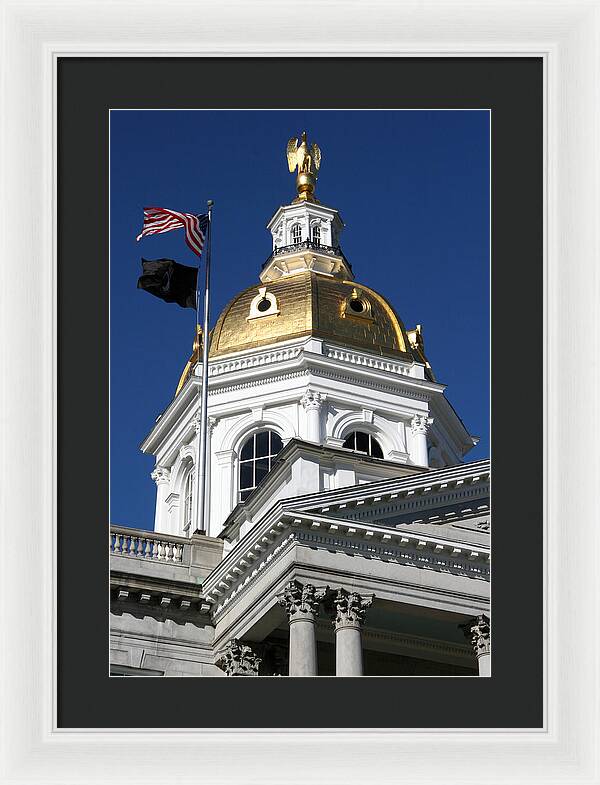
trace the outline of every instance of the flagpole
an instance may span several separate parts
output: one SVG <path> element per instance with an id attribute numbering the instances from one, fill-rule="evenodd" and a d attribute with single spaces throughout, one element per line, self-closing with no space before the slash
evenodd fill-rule
<path id="1" fill-rule="evenodd" d="M 209 301 L 211 254 L 212 214 L 213 200 L 208 200 L 208 218 L 205 259 L 204 314 L 202 337 L 202 376 L 201 387 L 199 391 L 199 420 L 200 431 L 197 444 L 196 501 L 196 530 L 203 534 L 208 534 L 208 517 L 206 509 L 207 487 L 207 436 L 208 376 L 209 332 Z M 197 279 L 196 294 L 196 329 L 198 334 L 199 322 L 199 283 Z"/>

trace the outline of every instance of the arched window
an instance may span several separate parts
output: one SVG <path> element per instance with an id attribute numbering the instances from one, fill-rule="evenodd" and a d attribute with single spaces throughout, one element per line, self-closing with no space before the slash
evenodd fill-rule
<path id="1" fill-rule="evenodd" d="M 369 433 L 358 431 L 354 431 L 346 439 L 343 445 L 344 448 L 361 452 L 373 457 L 383 459 L 383 450 L 377 440 Z"/>
<path id="2" fill-rule="evenodd" d="M 183 531 L 188 533 L 192 522 L 193 512 L 194 471 L 193 465 L 192 467 L 191 465 L 186 476 L 184 485 L 183 508 Z"/>
<path id="3" fill-rule="evenodd" d="M 316 246 L 320 246 L 321 240 L 321 229 L 318 224 L 313 226 L 312 231 L 312 241 Z"/>
<path id="4" fill-rule="evenodd" d="M 294 224 L 292 228 L 292 244 L 299 244 L 301 241 L 301 228 L 300 224 Z"/>
<path id="5" fill-rule="evenodd" d="M 239 500 L 243 502 L 259 484 L 269 472 L 276 456 L 281 450 L 283 446 L 282 440 L 276 432 L 269 430 L 264 430 L 250 436 L 244 444 L 240 452 L 239 473 Z"/>

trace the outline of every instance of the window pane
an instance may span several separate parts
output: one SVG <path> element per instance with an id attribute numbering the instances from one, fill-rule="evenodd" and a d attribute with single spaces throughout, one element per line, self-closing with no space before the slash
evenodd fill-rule
<path id="1" fill-rule="evenodd" d="M 240 491 L 240 501 L 243 501 L 249 496 L 253 489 L 246 489 L 248 490 L 244 490 Z"/>
<path id="2" fill-rule="evenodd" d="M 381 447 L 375 438 L 371 437 L 371 456 L 378 458 L 383 458 L 383 452 Z"/>
<path id="3" fill-rule="evenodd" d="M 259 459 L 255 462 L 255 483 L 257 486 L 268 473 L 269 471 L 269 458 L 263 458 Z"/>
<path id="4" fill-rule="evenodd" d="M 251 488 L 254 486 L 253 475 L 253 462 L 240 464 L 240 489 Z"/>
<path id="5" fill-rule="evenodd" d="M 256 458 L 264 457 L 269 455 L 269 431 L 263 431 L 256 434 Z"/>
<path id="6" fill-rule="evenodd" d="M 241 451 L 240 458 L 241 460 L 245 460 L 250 459 L 254 457 L 254 436 L 251 436 L 244 444 Z"/>
<path id="7" fill-rule="evenodd" d="M 280 452 L 283 447 L 282 441 L 279 435 L 275 432 L 271 432 L 271 455 L 276 455 Z"/>
<path id="8" fill-rule="evenodd" d="M 343 448 L 355 450 L 355 433 L 351 433 L 346 439 L 343 445 Z"/>
<path id="9" fill-rule="evenodd" d="M 361 432 L 356 432 L 356 450 L 367 453 L 369 452 L 369 435 L 365 433 Z"/>

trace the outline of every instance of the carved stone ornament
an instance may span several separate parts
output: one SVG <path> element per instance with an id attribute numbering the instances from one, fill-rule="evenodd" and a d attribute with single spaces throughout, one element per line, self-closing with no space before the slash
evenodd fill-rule
<path id="1" fill-rule="evenodd" d="M 319 410 L 322 405 L 322 397 L 320 393 L 307 390 L 302 397 L 300 401 L 305 410 L 314 409 Z"/>
<path id="2" fill-rule="evenodd" d="M 150 475 L 157 485 L 162 484 L 168 483 L 170 480 L 171 472 L 168 468 L 157 465 Z"/>
<path id="3" fill-rule="evenodd" d="M 427 434 L 429 427 L 433 422 L 433 418 L 431 418 L 426 415 L 414 415 L 411 421 L 411 429 L 413 434 Z"/>
<path id="4" fill-rule="evenodd" d="M 258 676 L 258 672 L 261 660 L 252 650 L 249 646 L 236 639 L 232 639 L 221 653 L 215 664 L 229 676 Z"/>
<path id="5" fill-rule="evenodd" d="M 342 627 L 361 627 L 364 622 L 366 612 L 373 602 L 374 595 L 361 595 L 355 592 L 349 592 L 344 589 L 339 589 L 336 593 L 334 600 L 334 604 L 336 611 L 336 617 L 334 623 L 336 630 Z"/>
<path id="6" fill-rule="evenodd" d="M 490 653 L 491 649 L 491 620 L 486 614 L 482 614 L 459 626 L 463 631 L 466 637 L 470 642 L 477 657 Z"/>
<path id="7" fill-rule="evenodd" d="M 328 593 L 328 587 L 321 587 L 317 588 L 310 584 L 303 585 L 299 581 L 294 580 L 287 584 L 282 594 L 277 597 L 278 603 L 284 607 L 287 613 L 290 622 L 305 618 L 313 620 L 318 614 L 320 604 Z"/>
<path id="8" fill-rule="evenodd" d="M 196 411 L 192 418 L 192 425 L 197 436 L 200 433 L 201 427 L 201 415 L 200 411 Z"/>

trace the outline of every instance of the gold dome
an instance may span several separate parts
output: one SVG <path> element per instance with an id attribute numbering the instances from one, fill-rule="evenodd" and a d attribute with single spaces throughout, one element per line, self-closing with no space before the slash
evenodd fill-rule
<path id="1" fill-rule="evenodd" d="M 310 271 L 250 287 L 239 294 L 223 309 L 210 336 L 209 357 L 215 358 L 231 353 L 249 350 L 305 336 L 320 338 L 350 348 L 363 349 L 377 354 L 412 360 L 410 344 L 404 325 L 388 302 L 380 295 L 371 289 L 353 281 L 342 280 Z M 197 358 L 194 353 L 184 370 L 177 391 L 183 386 Z M 262 315 L 256 305 L 266 298 L 270 298 L 268 313 Z"/>

